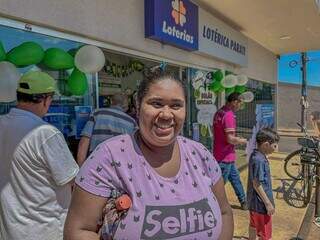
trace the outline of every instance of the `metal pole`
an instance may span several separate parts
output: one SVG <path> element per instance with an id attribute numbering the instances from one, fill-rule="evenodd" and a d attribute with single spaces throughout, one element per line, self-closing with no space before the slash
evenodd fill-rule
<path id="1" fill-rule="evenodd" d="M 303 52 L 301 54 L 302 65 L 301 69 L 302 73 L 302 79 L 301 96 L 301 124 L 306 130 L 306 123 L 305 119 L 306 119 L 305 113 L 307 97 L 307 87 L 306 70 L 306 60 L 307 62 L 306 54 L 307 53 Z M 301 132 L 303 132 L 303 129 L 301 129 Z"/>
<path id="2" fill-rule="evenodd" d="M 316 185 L 315 192 L 316 196 L 315 201 L 315 217 L 320 217 L 320 165 L 316 165 Z"/>

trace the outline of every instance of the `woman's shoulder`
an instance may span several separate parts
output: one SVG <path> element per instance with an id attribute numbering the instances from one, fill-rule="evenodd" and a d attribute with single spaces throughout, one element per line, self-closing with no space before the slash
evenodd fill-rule
<path id="1" fill-rule="evenodd" d="M 183 136 L 178 136 L 178 139 L 179 143 L 183 144 L 185 150 L 192 153 L 197 152 L 202 154 L 210 151 L 201 143 L 185 137 Z"/>
<path id="2" fill-rule="evenodd" d="M 120 134 L 122 135 L 115 136 L 108 139 L 101 143 L 103 144 L 103 145 L 108 147 L 113 146 L 118 146 L 120 145 L 132 143 L 132 140 L 131 135 L 127 134 Z"/>
<path id="3" fill-rule="evenodd" d="M 95 150 L 95 151 L 101 148 L 105 151 L 112 155 L 119 154 L 117 153 L 132 152 L 133 150 L 133 144 L 132 140 L 131 135 L 127 134 L 123 134 L 108 139 L 99 144 Z"/>

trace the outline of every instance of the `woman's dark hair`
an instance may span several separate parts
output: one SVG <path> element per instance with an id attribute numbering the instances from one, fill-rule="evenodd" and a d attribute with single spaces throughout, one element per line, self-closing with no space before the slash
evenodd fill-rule
<path id="1" fill-rule="evenodd" d="M 277 143 L 279 142 L 280 138 L 277 132 L 270 128 L 263 128 L 259 130 L 256 136 L 256 141 L 258 145 L 258 146 L 266 142 L 269 142 L 270 144 Z"/>
<path id="2" fill-rule="evenodd" d="M 144 71 L 144 77 L 140 84 L 138 88 L 137 95 L 137 107 L 140 107 L 141 103 L 143 99 L 147 94 L 149 90 L 151 85 L 160 82 L 164 80 L 169 79 L 176 82 L 183 90 L 185 101 L 187 101 L 187 96 L 185 87 L 180 79 L 179 79 L 173 74 L 169 72 L 164 70 L 160 67 L 156 67 L 154 68 L 148 69 Z"/>
<path id="3" fill-rule="evenodd" d="M 35 94 L 28 94 L 20 92 L 17 91 L 16 93 L 17 97 L 17 101 L 20 102 L 38 103 L 39 103 L 46 98 L 50 96 L 53 96 L 54 93 Z"/>

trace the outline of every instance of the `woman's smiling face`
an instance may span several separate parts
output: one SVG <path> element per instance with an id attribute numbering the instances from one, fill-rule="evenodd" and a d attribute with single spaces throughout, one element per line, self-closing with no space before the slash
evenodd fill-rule
<path id="1" fill-rule="evenodd" d="M 186 105 L 184 92 L 181 86 L 175 81 L 171 79 L 165 79 L 151 84 L 147 94 L 144 96 L 140 105 L 139 114 L 139 122 L 140 132 L 145 141 L 150 145 L 162 147 L 173 143 L 183 127 L 186 113 Z"/>

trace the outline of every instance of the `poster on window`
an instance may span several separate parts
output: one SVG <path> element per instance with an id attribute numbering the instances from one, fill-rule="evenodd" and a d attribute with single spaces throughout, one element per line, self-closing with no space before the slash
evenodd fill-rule
<path id="1" fill-rule="evenodd" d="M 252 152 L 256 147 L 256 135 L 261 128 L 269 127 L 270 128 L 274 128 L 274 123 L 275 125 L 274 118 L 274 104 L 257 104 L 255 113 L 256 115 L 256 123 L 253 129 L 251 138 L 250 139 L 247 145 L 246 151 L 248 161 Z"/>
<path id="2" fill-rule="evenodd" d="M 79 139 L 81 134 L 81 132 L 83 129 L 88 120 L 89 120 L 92 109 L 92 106 L 75 106 L 75 113 L 76 131 L 76 139 Z"/>
<path id="3" fill-rule="evenodd" d="M 194 90 L 194 94 L 195 108 L 197 109 L 196 118 L 196 128 L 200 133 L 202 137 L 212 136 L 211 129 L 212 122 L 213 116 L 217 110 L 215 103 L 217 95 L 212 91 L 209 90 L 209 85 L 212 81 L 212 72 L 204 71 L 203 70 L 191 69 L 191 82 Z M 198 136 L 196 133 L 196 139 Z"/>

